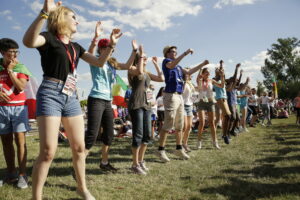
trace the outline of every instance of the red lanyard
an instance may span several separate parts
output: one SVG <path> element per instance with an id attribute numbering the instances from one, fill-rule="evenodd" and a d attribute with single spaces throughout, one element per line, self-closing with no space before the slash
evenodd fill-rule
<path id="1" fill-rule="evenodd" d="M 71 45 L 74 55 L 73 53 L 73 60 L 72 58 L 69 50 L 66 44 L 62 42 L 60 38 L 58 37 L 57 37 L 61 42 L 64 46 L 66 51 L 66 53 L 71 64 L 72 74 L 74 71 L 76 66 L 75 62 L 76 64 L 76 59 L 77 55 L 74 47 L 70 41 L 70 45 Z"/>

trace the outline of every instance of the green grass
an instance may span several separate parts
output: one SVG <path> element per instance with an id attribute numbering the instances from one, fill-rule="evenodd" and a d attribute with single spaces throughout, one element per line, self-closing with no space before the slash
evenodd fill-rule
<path id="1" fill-rule="evenodd" d="M 119 199 L 134 200 L 154 199 L 183 200 L 189 199 L 194 200 L 206 199 L 217 200 L 251 200 L 258 199 L 291 200 L 300 199 L 300 128 L 294 125 L 295 119 L 293 115 L 290 119 L 283 119 L 273 120 L 274 125 L 270 127 L 259 127 L 250 129 L 250 133 L 245 133 L 233 138 L 230 145 L 225 145 L 220 138 L 221 150 L 212 149 L 210 135 L 206 132 L 204 136 L 203 149 L 190 152 L 191 159 L 187 161 L 178 160 L 170 153 L 175 147 L 175 135 L 169 135 L 167 148 L 168 154 L 172 160 L 166 164 L 160 163 L 155 156 L 156 145 L 149 146 L 146 156 L 147 165 L 151 170 L 147 176 L 139 176 L 131 173 L 129 169 L 131 165 L 131 156 L 130 149 L 132 141 L 128 138 L 116 138 L 110 151 L 111 161 L 115 167 L 120 168 L 119 174 L 106 174 L 100 171 L 99 167 L 100 145 L 98 144 L 92 148 L 91 154 L 87 159 L 87 181 L 90 191 L 95 195 L 96 199 L 109 200 Z M 75 192 L 76 184 L 71 175 L 71 153 L 67 144 L 63 144 L 59 147 L 49 173 L 44 191 L 44 199 L 79 199 Z M 31 198 L 31 187 L 25 190 L 19 190 L 12 186 L 4 185 L 0 190 L 0 200 L 22 200 Z M 30 174 L 33 162 L 38 153 L 38 138 L 35 134 L 27 137 L 28 155 L 28 169 Z M 5 173 L 5 164 L 2 150 L 0 156 L 0 176 Z M 190 140 L 191 148 L 196 145 L 196 135 L 192 134 Z"/>

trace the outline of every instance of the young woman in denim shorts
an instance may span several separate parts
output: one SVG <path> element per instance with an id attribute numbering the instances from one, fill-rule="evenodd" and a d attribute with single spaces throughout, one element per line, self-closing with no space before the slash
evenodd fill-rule
<path id="1" fill-rule="evenodd" d="M 197 79 L 198 88 L 199 92 L 199 97 L 198 101 L 196 105 L 198 112 L 199 121 L 198 134 L 198 140 L 196 146 L 197 150 L 202 148 L 202 135 L 204 127 L 205 121 L 205 111 L 207 111 L 209 124 L 211 131 L 212 143 L 215 148 L 220 149 L 217 139 L 216 135 L 215 118 L 215 106 L 214 108 L 215 100 L 213 94 L 213 86 L 216 86 L 220 88 L 224 88 L 225 81 L 224 78 L 224 72 L 222 69 L 220 72 L 221 79 L 221 83 L 219 83 L 213 79 L 209 79 L 210 74 L 207 68 L 205 68 L 199 72 Z"/>
<path id="2" fill-rule="evenodd" d="M 37 95 L 37 120 L 39 129 L 40 147 L 40 151 L 33 168 L 32 185 L 33 200 L 41 200 L 43 187 L 46 180 L 49 168 L 55 154 L 57 148 L 59 127 L 61 122 L 66 130 L 72 151 L 73 165 L 75 171 L 77 183 L 77 192 L 83 199 L 92 200 L 96 199 L 91 194 L 87 188 L 85 178 L 85 156 L 84 133 L 84 122 L 82 113 L 76 93 L 76 70 L 79 58 L 94 66 L 103 67 L 117 42 L 121 34 L 119 29 L 114 29 L 111 34 L 111 38 L 110 47 L 98 58 L 87 52 L 77 43 L 71 42 L 72 36 L 77 30 L 78 23 L 74 11 L 64 6 L 60 6 L 61 2 L 55 4 L 54 0 L 45 0 L 43 8 L 41 12 L 28 29 L 24 35 L 23 42 L 28 48 L 37 48 L 41 56 L 41 62 L 44 75 L 44 79 L 39 88 Z M 46 20 L 48 21 L 47 27 L 48 31 L 41 33 L 41 30 Z"/>
<path id="3" fill-rule="evenodd" d="M 157 72 L 157 75 L 151 74 L 153 73 L 146 72 L 146 68 L 147 58 L 144 53 L 143 47 L 139 45 L 139 54 L 137 55 L 133 65 L 128 71 L 128 81 L 132 88 L 132 93 L 129 100 L 128 107 L 132 122 L 132 134 L 133 132 L 132 141 L 132 157 L 133 161 L 131 169 L 136 174 L 146 175 L 149 169 L 145 166 L 144 157 L 148 142 L 150 141 L 151 133 L 151 101 L 153 98 L 153 92 L 150 88 L 150 81 L 164 82 L 164 78 L 162 73 L 157 63 L 157 58 L 153 56 L 152 60 Z"/>

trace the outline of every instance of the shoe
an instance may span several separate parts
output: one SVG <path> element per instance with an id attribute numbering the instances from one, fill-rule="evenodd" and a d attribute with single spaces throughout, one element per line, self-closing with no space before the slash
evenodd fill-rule
<path id="1" fill-rule="evenodd" d="M 182 146 L 186 153 L 191 152 L 191 150 L 188 145 L 182 145 Z"/>
<path id="2" fill-rule="evenodd" d="M 200 140 L 198 140 L 196 145 L 196 149 L 201 149 L 202 147 L 202 141 Z"/>
<path id="3" fill-rule="evenodd" d="M 79 191 L 78 188 L 76 191 L 79 196 L 80 196 L 85 200 L 96 200 L 94 196 L 92 196 L 92 195 L 88 190 L 84 192 L 83 191 Z"/>
<path id="4" fill-rule="evenodd" d="M 156 154 L 162 162 L 169 162 L 170 160 L 167 156 L 165 150 L 160 150 L 156 152 Z"/>
<path id="5" fill-rule="evenodd" d="M 146 172 L 150 170 L 149 169 L 147 166 L 146 168 L 145 161 L 141 161 L 143 162 L 139 162 L 140 168 L 144 171 Z"/>
<path id="6" fill-rule="evenodd" d="M 133 173 L 141 175 L 147 175 L 147 173 L 138 165 L 136 166 L 132 166 L 131 169 Z"/>
<path id="7" fill-rule="evenodd" d="M 230 135 L 235 136 L 237 136 L 237 133 L 234 131 L 230 131 Z"/>
<path id="8" fill-rule="evenodd" d="M 255 128 L 256 126 L 252 124 L 252 126 L 250 123 L 249 127 L 251 127 Z"/>
<path id="9" fill-rule="evenodd" d="M 260 125 L 265 126 L 265 124 L 263 123 Z"/>
<path id="10" fill-rule="evenodd" d="M 18 180 L 17 187 L 21 189 L 24 189 L 28 188 L 28 180 L 27 176 L 21 176 L 21 174 L 18 178 Z"/>
<path id="11" fill-rule="evenodd" d="M 3 184 L 13 184 L 17 183 L 18 179 L 18 175 L 15 173 L 7 173 L 4 178 L 3 180 Z"/>
<path id="12" fill-rule="evenodd" d="M 109 163 L 105 165 L 104 163 L 103 165 L 101 161 L 99 168 L 100 166 L 100 170 L 101 169 L 105 171 L 110 171 L 114 173 L 118 171 L 119 170 L 115 168 Z"/>
<path id="13" fill-rule="evenodd" d="M 174 153 L 176 156 L 182 159 L 187 160 L 191 157 L 185 153 L 183 149 L 176 149 Z"/>
<path id="14" fill-rule="evenodd" d="M 223 136 L 224 142 L 226 144 L 230 144 L 230 141 L 228 136 Z"/>
<path id="15" fill-rule="evenodd" d="M 217 141 L 213 142 L 212 143 L 213 147 L 215 147 L 217 149 L 221 149 L 219 146 Z"/>

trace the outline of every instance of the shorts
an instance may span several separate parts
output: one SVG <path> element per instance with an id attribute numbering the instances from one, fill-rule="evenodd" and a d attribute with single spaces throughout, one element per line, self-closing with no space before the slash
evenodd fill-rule
<path id="1" fill-rule="evenodd" d="M 151 114 L 151 119 L 152 121 L 156 121 L 157 119 L 156 115 L 155 114 Z"/>
<path id="2" fill-rule="evenodd" d="M 0 106 L 0 135 L 8 134 L 11 133 L 15 133 L 28 132 L 30 129 L 28 118 L 28 111 L 27 106 Z"/>
<path id="3" fill-rule="evenodd" d="M 208 112 L 213 112 L 215 111 L 215 107 L 213 102 L 207 102 L 199 101 L 201 102 L 197 102 L 196 105 L 198 111 L 203 110 L 207 111 Z"/>
<path id="4" fill-rule="evenodd" d="M 172 129 L 174 127 L 176 131 L 181 131 L 183 130 L 184 122 L 184 106 L 183 99 L 181 94 L 173 93 L 164 93 L 163 96 L 163 101 L 165 110 L 164 113 L 164 124 L 162 128 L 163 130 L 168 131 Z"/>
<path id="5" fill-rule="evenodd" d="M 164 111 L 158 110 L 160 111 L 157 111 L 158 118 L 157 121 L 164 121 Z"/>
<path id="6" fill-rule="evenodd" d="M 249 109 L 251 110 L 252 115 L 256 116 L 257 114 L 257 106 L 249 105 Z"/>
<path id="7" fill-rule="evenodd" d="M 193 116 L 193 105 L 184 105 L 184 116 Z"/>
<path id="8" fill-rule="evenodd" d="M 61 92 L 64 85 L 63 83 L 59 83 L 51 80 L 46 80 L 44 79 L 39 88 L 36 96 L 37 102 L 37 112 L 36 116 L 51 116 L 68 117 L 82 115 L 82 111 L 80 105 L 76 92 L 74 92 L 72 96 L 69 96 Z"/>

